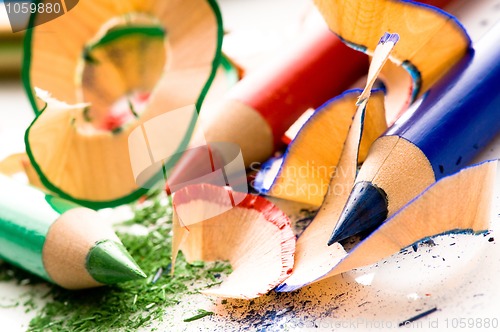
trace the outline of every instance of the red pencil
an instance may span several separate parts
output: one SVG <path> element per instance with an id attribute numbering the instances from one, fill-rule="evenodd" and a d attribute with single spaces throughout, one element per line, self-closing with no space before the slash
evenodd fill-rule
<path id="1" fill-rule="evenodd" d="M 292 48 L 272 60 L 262 69 L 245 77 L 232 88 L 222 103 L 200 114 L 205 136 L 208 142 L 222 141 L 235 143 L 240 146 L 246 166 L 253 162 L 265 161 L 282 144 L 281 139 L 286 130 L 309 108 L 316 108 L 331 98 L 346 90 L 363 75 L 368 71 L 368 56 L 347 46 L 322 23 L 318 28 L 303 34 L 294 44 Z M 452 0 L 426 0 L 421 2 L 440 7 L 447 5 Z"/>
<path id="2" fill-rule="evenodd" d="M 211 173 L 215 176 L 214 160 L 221 159 L 225 151 L 216 151 L 217 147 L 204 148 L 199 146 L 213 142 L 228 142 L 240 146 L 245 168 L 254 162 L 263 162 L 282 145 L 281 138 L 285 132 L 303 112 L 312 107 L 318 107 L 330 98 L 344 91 L 368 71 L 368 57 L 364 54 L 348 47 L 323 24 L 316 28 L 303 34 L 292 48 L 269 62 L 265 67 L 246 76 L 231 89 L 221 103 L 209 108 L 204 108 L 200 115 L 201 130 L 196 131 L 190 144 L 192 148 L 184 153 L 167 178 L 166 189 L 169 194 L 173 192 L 196 179 L 203 179 Z M 224 161 L 217 163 L 223 167 Z"/>
<path id="3" fill-rule="evenodd" d="M 204 139 L 193 139 L 198 142 L 230 142 L 240 146 L 245 166 L 249 166 L 252 162 L 263 162 L 282 146 L 282 137 L 286 130 L 309 108 L 317 108 L 331 98 L 345 91 L 362 76 L 368 72 L 368 56 L 347 46 L 323 23 L 303 33 L 290 49 L 270 61 L 265 67 L 245 77 L 232 88 L 221 103 L 203 111 L 200 117 Z M 186 152 L 177 164 L 168 179 L 167 188 L 178 185 L 205 175 L 207 169 L 217 152 L 199 148 Z M 427 0 L 422 2 L 442 8 L 452 0 Z"/>
<path id="4" fill-rule="evenodd" d="M 311 31 L 303 34 L 293 47 L 274 59 L 264 67 L 244 78 L 232 88 L 222 103 L 200 114 L 205 136 L 208 142 L 223 141 L 236 143 L 241 147 L 246 166 L 252 162 L 266 160 L 281 143 L 281 137 L 300 115 L 309 108 L 316 108 L 332 97 L 346 90 L 368 70 L 368 57 L 364 54 L 348 47 L 334 34 L 326 28 L 325 24 Z"/>

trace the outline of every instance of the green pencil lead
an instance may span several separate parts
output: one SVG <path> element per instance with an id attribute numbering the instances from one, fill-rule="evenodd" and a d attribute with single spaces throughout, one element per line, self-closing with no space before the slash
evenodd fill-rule
<path id="1" fill-rule="evenodd" d="M 127 251 L 122 244 L 109 240 L 104 240 L 106 241 L 99 242 L 91 249 L 87 257 L 87 269 L 90 275 L 97 281 L 106 284 L 110 284 L 146 278 L 146 274 L 140 268 Z"/>

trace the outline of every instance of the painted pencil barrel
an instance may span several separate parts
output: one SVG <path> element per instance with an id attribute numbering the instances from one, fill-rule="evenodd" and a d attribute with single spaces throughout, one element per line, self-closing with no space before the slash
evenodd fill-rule
<path id="1" fill-rule="evenodd" d="M 467 164 L 500 130 L 500 46 L 500 23 L 494 26 L 474 47 L 467 56 L 430 90 L 419 105 L 398 121 L 387 131 L 386 135 L 396 135 L 404 138 L 416 145 L 427 157 L 433 169 L 436 180 L 448 174 L 454 173 Z"/>
<path id="2" fill-rule="evenodd" d="M 47 280 L 52 281 L 45 269 L 42 258 L 42 252 L 48 230 L 54 221 L 59 218 L 60 214 L 76 206 L 72 203 L 44 193 L 32 187 L 21 185 L 0 173 L 0 258 L 5 260 L 12 264 L 29 271 Z"/>

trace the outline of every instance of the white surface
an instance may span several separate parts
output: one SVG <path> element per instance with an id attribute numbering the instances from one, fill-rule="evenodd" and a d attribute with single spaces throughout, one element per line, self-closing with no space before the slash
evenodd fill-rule
<path id="1" fill-rule="evenodd" d="M 24 151 L 24 131 L 29 125 L 34 117 L 33 112 L 26 95 L 23 90 L 22 85 L 19 81 L 4 82 L 0 81 L 0 160 L 13 153 Z"/>
<path id="2" fill-rule="evenodd" d="M 410 325 L 412 331 L 434 331 L 451 330 L 452 324 L 459 323 L 460 318 L 489 319 L 500 319 L 500 283 L 498 279 L 500 272 L 500 199 L 497 192 L 491 234 L 487 236 L 451 235 L 438 238 L 434 247 L 420 246 L 417 253 L 410 249 L 372 266 L 338 276 L 291 294 L 270 294 L 252 302 L 232 301 L 227 302 L 243 306 L 239 311 L 220 304 L 220 300 L 195 295 L 168 311 L 160 330 L 176 331 L 219 330 L 235 330 L 247 327 L 251 330 L 265 328 L 269 331 L 285 329 L 290 331 L 303 330 L 349 331 L 354 330 L 385 330 L 389 327 L 397 329 L 397 324 L 423 311 L 436 307 L 438 311 Z M 220 0 L 226 29 L 234 32 L 234 39 L 249 37 L 249 48 L 255 48 L 255 53 L 241 51 L 240 56 L 251 65 L 255 64 L 261 52 L 273 52 L 279 49 L 283 41 L 291 37 L 303 10 L 310 3 L 305 0 Z M 0 83 L 0 158 L 23 149 L 24 130 L 32 119 L 31 109 L 19 82 Z M 485 28 L 498 18 L 498 11 L 492 10 L 500 1 L 490 0 L 464 0 L 459 5 L 481 7 L 483 11 L 475 12 L 469 8 L 460 15 L 466 25 L 474 28 L 474 35 L 480 35 Z M 18 331 L 25 330 L 34 312 L 25 313 L 22 305 L 14 308 L 0 308 L 1 331 Z M 24 300 L 26 292 L 33 292 L 39 296 L 44 294 L 44 287 L 36 288 L 0 282 L 0 306 L 7 306 Z M 500 158 L 500 136 L 478 156 L 477 160 Z M 198 308 L 217 311 L 218 315 L 189 323 L 181 321 Z M 278 26 L 276 17 L 288 23 Z M 494 237 L 496 241 L 488 242 L 489 237 Z M 270 319 L 273 310 L 275 315 L 274 321 Z M 196 308 L 192 307 L 187 303 L 196 303 Z M 478 329 L 466 328 L 461 331 Z"/>

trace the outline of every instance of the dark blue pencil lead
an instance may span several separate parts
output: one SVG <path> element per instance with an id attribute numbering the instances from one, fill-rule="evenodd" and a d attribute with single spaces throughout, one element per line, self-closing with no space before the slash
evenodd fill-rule
<path id="1" fill-rule="evenodd" d="M 388 214 L 387 195 L 383 190 L 368 182 L 363 181 L 356 183 L 352 190 L 347 202 L 341 214 L 338 222 L 328 242 L 328 246 L 364 231 L 370 230 L 375 228 L 384 222 Z"/>

